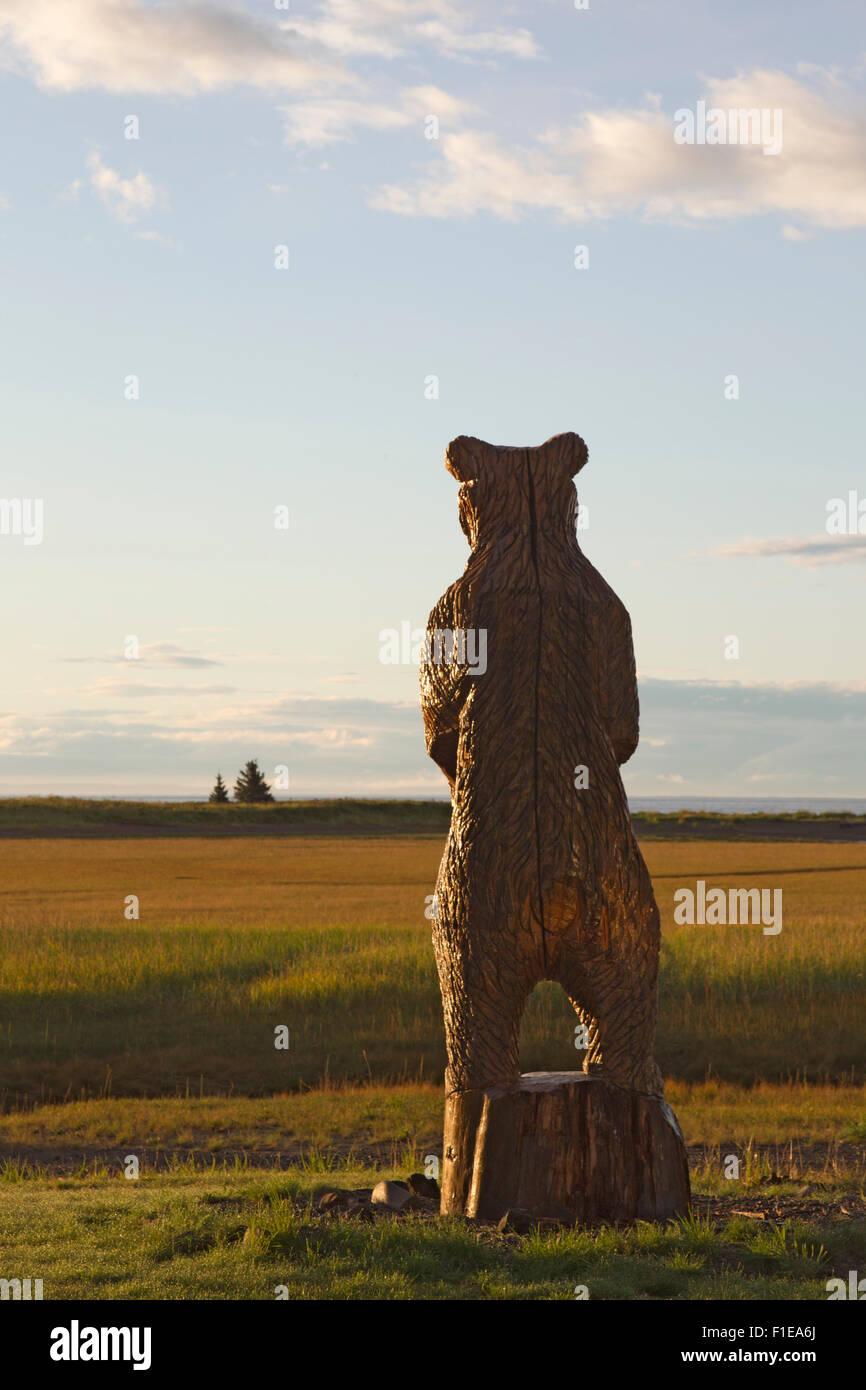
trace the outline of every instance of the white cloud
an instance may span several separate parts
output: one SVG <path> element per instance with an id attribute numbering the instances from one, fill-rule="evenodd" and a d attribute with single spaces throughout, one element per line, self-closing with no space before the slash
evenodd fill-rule
<path id="1" fill-rule="evenodd" d="M 329 750 L 350 747 L 373 747 L 376 741 L 370 735 L 363 735 L 350 728 L 344 727 L 329 728 L 313 730 L 301 733 L 296 732 L 288 736 L 287 745 L 305 744 L 313 748 Z"/>
<path id="2" fill-rule="evenodd" d="M 792 563 L 807 566 L 866 562 L 866 535 L 833 535 L 825 534 L 806 538 L 750 539 L 716 548 L 711 554 L 722 557 L 784 557 Z"/>
<path id="3" fill-rule="evenodd" d="M 459 5 L 446 0 L 323 0 L 316 17 L 293 17 L 284 25 L 289 31 L 339 55 L 363 57 L 374 56 L 390 60 L 405 56 L 420 48 L 428 47 L 443 56 L 468 61 L 493 60 L 501 56 L 529 60 L 539 57 L 539 47 L 527 29 L 502 26 L 484 31 L 472 29 L 473 18 L 467 5 Z"/>
<path id="4" fill-rule="evenodd" d="M 137 239 L 143 240 L 169 246 L 177 245 L 168 237 L 163 234 L 152 229 L 137 231 L 135 235 Z"/>
<path id="5" fill-rule="evenodd" d="M 123 681 L 101 681 L 91 687 L 82 689 L 79 693 L 86 695 L 133 698 L 180 697 L 187 699 L 191 695 L 196 697 L 235 694 L 239 688 L 229 685 L 182 684 L 172 685 L 161 685 L 122 680 Z"/>
<path id="6" fill-rule="evenodd" d="M 75 4 L 44 0 L 0 0 L 0 37 L 7 41 L 1 61 L 6 68 L 30 73 L 43 88 L 72 91 L 96 88 L 112 92 L 192 95 L 245 85 L 265 90 L 290 91 L 355 85 L 356 80 L 342 62 L 343 57 L 395 59 L 425 48 L 464 61 L 535 58 L 540 51 L 528 30 L 502 26 L 478 32 L 465 8 L 446 0 L 323 0 L 315 14 L 281 19 L 279 10 L 258 16 L 234 3 L 178 3 L 174 0 L 152 5 L 140 0 L 76 0 Z"/>
<path id="7" fill-rule="evenodd" d="M 0 0 L 0 33 L 12 47 L 4 57 L 5 66 L 31 72 L 42 87 L 69 91 L 97 88 L 120 93 L 195 94 L 243 84 L 264 89 L 301 89 L 317 83 L 350 80 L 347 74 L 297 53 L 284 24 L 257 18 L 237 5 L 198 3 L 165 3 L 150 5 L 138 0 L 76 0 L 75 4 L 44 0 Z"/>
<path id="8" fill-rule="evenodd" d="M 137 666 L 144 663 L 177 667 L 211 667 L 223 664 L 226 657 L 221 656 L 206 657 L 181 647 L 173 643 L 161 642 L 149 644 L 139 644 L 137 658 L 129 658 L 122 654 L 113 654 L 97 657 L 88 656 L 60 658 L 65 664 L 84 664 L 97 663 L 115 665 Z"/>
<path id="9" fill-rule="evenodd" d="M 222 664 L 221 660 L 203 656 L 197 653 L 191 652 L 175 644 L 163 642 L 162 643 L 144 644 L 139 647 L 139 661 L 153 664 L 192 668 L 212 667 Z M 129 663 L 125 657 L 119 656 L 114 659 L 119 663 L 124 662 Z"/>
<path id="10" fill-rule="evenodd" d="M 784 224 L 780 230 L 781 236 L 785 239 L 794 242 L 801 242 L 810 240 L 813 234 L 810 232 L 799 228 L 791 224 Z"/>
<path id="11" fill-rule="evenodd" d="M 290 145 L 301 144 L 319 146 L 352 138 L 353 128 L 360 127 L 381 131 L 403 127 L 408 123 L 408 117 L 399 109 L 388 105 L 354 100 L 331 98 L 280 108 L 285 120 L 285 143 Z"/>
<path id="12" fill-rule="evenodd" d="M 448 21 L 428 21 L 418 25 L 416 32 L 444 56 L 468 59 L 483 56 L 505 56 L 528 60 L 540 57 L 540 49 L 529 31 L 524 29 L 467 32 L 461 26 L 461 18 L 453 11 Z"/>
<path id="13" fill-rule="evenodd" d="M 120 222 L 131 224 L 150 211 L 163 196 L 162 192 L 147 175 L 140 171 L 132 178 L 124 178 L 116 171 L 105 165 L 97 151 L 92 151 L 86 159 L 90 172 L 90 186 L 112 215 Z"/>
<path id="14" fill-rule="evenodd" d="M 177 629 L 178 632 L 187 633 L 224 633 L 238 630 L 232 626 L 210 625 L 194 625 L 192 626 L 182 626 Z"/>
<path id="15" fill-rule="evenodd" d="M 443 218 L 465 218 L 481 212 L 489 212 L 505 220 L 515 220 L 528 210 L 544 210 L 581 220 L 585 214 L 575 197 L 573 175 L 558 172 L 545 152 L 538 150 L 508 150 L 492 135 L 477 131 L 446 133 L 437 144 L 441 154 L 426 175 L 414 186 L 385 185 L 370 197 L 371 206 L 404 215 Z"/>
<path id="16" fill-rule="evenodd" d="M 95 790 L 111 785 L 126 792 L 190 790 L 207 795 L 217 766 L 230 769 L 255 755 L 269 774 L 279 763 L 289 764 L 294 795 L 369 795 L 378 790 L 447 796 L 447 785 L 425 757 L 422 721 L 417 703 L 291 693 L 275 697 L 239 692 L 234 702 L 200 701 L 191 686 L 184 706 L 173 700 L 151 710 L 105 706 L 106 689 L 99 689 L 93 706 L 39 714 L 29 709 L 0 716 L 0 776 L 22 790 Z M 628 788 L 637 795 L 689 787 L 704 794 L 740 794 L 750 779 L 760 779 L 763 789 L 794 795 L 808 787 L 810 795 L 860 788 L 866 775 L 866 683 L 651 680 L 641 680 L 642 743 L 626 770 Z"/>
<path id="17" fill-rule="evenodd" d="M 434 87 L 412 87 L 391 95 L 380 77 L 374 87 L 345 64 L 374 58 L 412 62 L 429 52 L 466 61 L 538 58 L 539 47 L 528 30 L 508 25 L 476 25 L 477 13 L 450 0 L 324 0 L 307 16 L 258 16 L 236 5 L 125 0 L 78 0 L 74 7 L 49 0 L 0 0 L 0 27 L 6 67 L 30 72 L 43 87 L 68 91 L 94 88 L 117 92 L 195 95 L 240 85 L 306 95 L 283 109 L 287 143 L 321 145 L 350 138 L 356 129 L 391 132 L 430 112 L 453 127 L 429 147 L 432 158 L 419 179 L 387 183 L 371 195 L 372 206 L 404 215 L 455 219 L 485 212 L 511 220 L 536 210 L 576 223 L 619 215 L 684 224 L 768 214 L 779 215 L 785 240 L 802 241 L 819 228 L 840 229 L 866 227 L 866 122 L 861 87 L 814 65 L 800 64 L 793 73 L 760 69 L 696 83 L 694 94 L 677 93 L 677 100 L 729 110 L 781 110 L 783 118 L 782 153 L 768 158 L 759 145 L 677 145 L 673 117 L 653 93 L 635 107 L 586 110 L 571 122 L 512 144 L 483 129 L 453 129 L 466 113 L 466 104 Z M 152 187 L 144 175 L 114 203 L 131 217 L 151 195 Z M 110 200 L 117 175 L 108 169 L 104 194 Z"/>
<path id="18" fill-rule="evenodd" d="M 381 131 L 404 128 L 432 113 L 442 122 L 455 121 L 471 109 L 467 103 L 432 85 L 402 89 L 391 104 L 336 98 L 322 98 L 281 108 L 285 121 L 285 143 L 317 146 L 352 139 L 354 129 L 359 127 Z"/>
<path id="19" fill-rule="evenodd" d="M 785 237 L 795 240 L 812 227 L 843 229 L 866 226 L 866 124 L 861 89 L 853 89 L 815 68 L 796 76 L 758 70 L 729 79 L 707 79 L 695 96 L 720 109 L 780 109 L 784 116 L 782 153 L 767 157 L 759 145 L 676 145 L 673 116 L 662 110 L 659 98 L 650 94 L 641 108 L 586 111 L 574 125 L 543 131 L 529 147 L 507 146 L 491 134 L 473 130 L 449 133 L 438 144 L 438 157 L 419 180 L 410 185 L 385 185 L 372 196 L 373 206 L 405 215 L 450 218 L 485 212 L 510 220 L 532 211 L 547 211 L 575 223 L 622 214 L 682 224 L 774 213 L 804 224 L 786 223 Z"/>

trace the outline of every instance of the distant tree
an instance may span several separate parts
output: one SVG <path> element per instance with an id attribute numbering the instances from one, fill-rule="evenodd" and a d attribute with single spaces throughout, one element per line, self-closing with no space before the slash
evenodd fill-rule
<path id="1" fill-rule="evenodd" d="M 214 787 L 209 797 L 210 803 L 225 803 L 229 802 L 228 790 L 221 776 L 221 772 L 218 772 Z"/>
<path id="2" fill-rule="evenodd" d="M 269 787 L 258 765 L 257 760 L 253 759 L 248 761 L 239 774 L 235 784 L 234 792 L 235 800 L 241 803 L 255 803 L 270 802 L 274 800 Z"/>

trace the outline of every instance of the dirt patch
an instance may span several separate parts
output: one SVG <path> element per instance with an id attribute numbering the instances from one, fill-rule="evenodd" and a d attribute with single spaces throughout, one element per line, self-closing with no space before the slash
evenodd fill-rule
<path id="1" fill-rule="evenodd" d="M 122 1170 L 126 1155 L 135 1154 L 143 1167 L 160 1172 L 180 1162 L 191 1162 L 198 1168 L 233 1166 L 239 1162 L 254 1170 L 288 1170 L 322 1158 L 322 1147 L 300 1143 L 258 1148 L 211 1148 L 190 1145 L 101 1147 L 15 1144 L 0 1144 L 0 1163 L 17 1163 L 52 1176 L 67 1176 L 86 1169 L 104 1168 Z M 866 1180 L 866 1144 L 793 1141 L 783 1145 L 752 1145 L 748 1152 L 738 1143 L 688 1146 L 690 1170 L 720 1170 L 726 1156 L 736 1154 L 743 1164 L 750 1162 L 759 1176 L 749 1182 L 749 1192 L 784 1183 L 806 1183 L 817 1201 L 822 1187 L 838 1186 L 839 1180 Z M 383 1169 L 405 1159 L 405 1146 L 394 1141 L 355 1143 L 350 1139 L 328 1145 L 323 1158 L 337 1164 L 336 1185 L 340 1168 L 349 1158 L 364 1167 Z M 740 1197 L 714 1199 L 727 1209 L 731 1202 L 747 1208 L 751 1203 Z M 322 1167 L 323 1182 L 329 1177 L 327 1167 Z"/>
<path id="2" fill-rule="evenodd" d="M 180 1145 L 157 1148 L 139 1146 L 62 1148 L 56 1145 L 0 1144 L 0 1163 L 15 1163 L 48 1176 L 67 1176 L 86 1170 L 108 1169 L 122 1171 L 127 1155 L 136 1155 L 142 1168 L 162 1172 L 179 1163 L 193 1163 L 197 1169 L 206 1170 L 215 1165 L 220 1168 L 243 1164 L 251 1169 L 283 1171 L 302 1166 L 313 1152 L 318 1158 L 322 1149 L 300 1144 L 277 1148 L 222 1148 L 218 1150 Z M 363 1167 L 383 1168 L 393 1166 L 398 1146 L 390 1142 L 353 1145 L 349 1143 L 329 1146 L 326 1156 L 340 1165 L 351 1158 Z M 401 1155 L 406 1146 L 400 1146 Z"/>
<path id="3" fill-rule="evenodd" d="M 692 1202 L 694 1213 L 716 1224 L 725 1224 L 738 1216 L 759 1224 L 779 1224 L 795 1221 L 824 1225 L 866 1217 L 866 1199 L 855 1193 L 827 1192 L 823 1195 L 811 1185 L 806 1185 L 805 1195 L 784 1196 L 758 1195 L 750 1188 L 745 1195 L 727 1197 L 693 1194 Z"/>
<path id="4" fill-rule="evenodd" d="M 687 1147 L 690 1169 L 722 1169 L 725 1158 L 734 1154 L 741 1160 L 741 1168 L 751 1164 L 752 1181 L 766 1185 L 784 1182 L 827 1179 L 866 1179 L 866 1143 L 813 1142 L 794 1139 L 782 1144 L 753 1144 L 747 1147 L 732 1141 L 712 1145 L 698 1144 Z"/>

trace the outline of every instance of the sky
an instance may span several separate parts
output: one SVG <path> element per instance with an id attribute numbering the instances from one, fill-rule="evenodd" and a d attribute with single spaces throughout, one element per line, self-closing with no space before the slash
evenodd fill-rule
<path id="1" fill-rule="evenodd" d="M 631 612 L 640 682 L 642 744 L 623 772 L 630 796 L 859 796 L 866 785 L 866 479 L 862 438 L 866 128 L 862 11 L 859 3 L 569 3 L 489 4 L 468 0 L 297 0 L 242 5 L 101 0 L 0 0 L 0 575 L 0 794 L 206 794 L 219 768 L 228 782 L 251 756 L 286 795 L 432 796 L 448 790 L 424 751 L 416 665 L 383 663 L 383 632 L 417 629 L 468 558 L 444 447 L 458 433 L 523 446 L 574 429 L 591 455 L 577 483 L 587 523 L 578 540 Z M 766 113 L 760 138 L 678 141 L 698 108 Z"/>

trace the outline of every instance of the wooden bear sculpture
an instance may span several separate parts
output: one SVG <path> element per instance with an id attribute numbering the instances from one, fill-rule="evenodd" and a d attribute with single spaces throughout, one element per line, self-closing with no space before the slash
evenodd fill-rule
<path id="1" fill-rule="evenodd" d="M 631 1102 L 639 1096 L 676 1131 L 653 1056 L 660 929 L 650 878 L 634 835 L 619 770 L 638 744 L 638 700 L 630 621 L 625 608 L 577 546 L 575 476 L 587 461 L 587 447 L 578 435 L 566 432 L 534 448 L 499 447 L 461 436 L 447 446 L 446 467 L 460 481 L 459 514 L 472 551 L 464 573 L 431 612 L 421 670 L 422 705 L 428 752 L 451 784 L 452 822 L 436 888 L 433 935 L 445 1017 L 447 1056 L 443 1210 L 480 1214 L 485 1203 L 478 1138 L 493 1096 L 513 1100 L 519 1080 L 519 1030 L 526 1000 L 539 980 L 561 983 L 589 1037 L 583 1074 L 561 1074 L 572 1082 L 598 1076 L 630 1106 L 628 1124 L 642 1123 Z M 495 1205 L 520 1199 L 499 1174 Z M 529 1083 L 535 1109 L 551 1086 Z M 656 1214 L 656 1203 L 636 1200 L 634 1214 Z"/>

